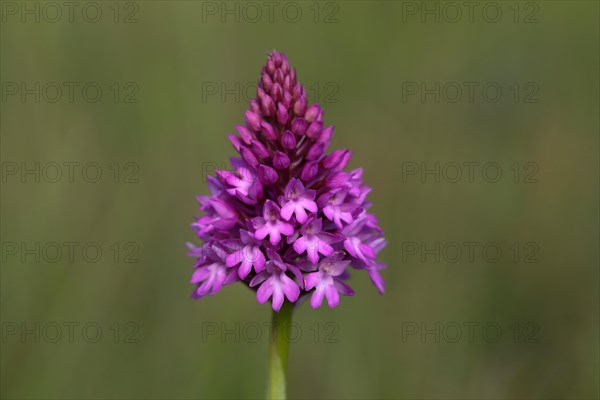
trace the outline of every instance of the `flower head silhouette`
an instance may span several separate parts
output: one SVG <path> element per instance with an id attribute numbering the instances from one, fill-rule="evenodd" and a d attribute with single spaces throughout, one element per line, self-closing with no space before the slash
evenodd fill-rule
<path id="1" fill-rule="evenodd" d="M 333 136 L 334 126 L 323 127 L 323 109 L 317 104 L 309 105 L 304 86 L 298 83 L 295 69 L 291 68 L 286 55 L 275 51 L 269 55 L 261 74 L 256 97 L 245 114 L 245 124 L 236 127 L 238 135 L 229 134 L 229 139 L 240 157 L 231 159 L 232 170 L 220 170 L 208 178 L 210 196 L 199 196 L 200 210 L 206 214 L 197 218 L 192 227 L 204 243 L 200 248 L 190 244 L 189 255 L 196 258 L 191 282 L 196 285 L 193 298 L 216 294 L 223 286 L 239 281 L 255 289 L 258 302 L 262 304 L 271 299 L 273 309 L 278 312 L 285 301 L 294 302 L 306 295 L 311 295 L 310 305 L 314 308 L 320 307 L 325 299 L 330 307 L 338 306 L 341 296 L 355 295 L 346 281 L 350 276 L 349 269 L 366 270 L 380 294 L 384 292 L 384 283 L 379 271 L 386 266 L 376 260 L 376 255 L 386 244 L 376 218 L 366 210 L 371 205 L 365 200 L 371 189 L 362 183 L 362 169 L 344 172 L 351 156 L 350 151 L 341 149 L 325 154 Z"/>

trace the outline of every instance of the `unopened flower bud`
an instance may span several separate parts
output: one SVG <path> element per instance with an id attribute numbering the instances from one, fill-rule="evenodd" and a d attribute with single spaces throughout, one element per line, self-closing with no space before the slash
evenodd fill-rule
<path id="1" fill-rule="evenodd" d="M 297 82 L 297 77 L 295 68 L 291 68 L 289 76 L 290 76 L 293 85 L 295 85 Z"/>
<path id="2" fill-rule="evenodd" d="M 274 81 L 282 85 L 284 80 L 284 75 L 281 69 L 277 69 L 275 72 L 274 77 Z"/>
<path id="3" fill-rule="evenodd" d="M 252 149 L 255 155 L 260 159 L 264 159 L 269 157 L 270 153 L 268 149 L 259 141 L 258 140 L 254 140 L 253 142 L 252 140 Z"/>
<path id="4" fill-rule="evenodd" d="M 348 150 L 344 149 L 338 149 L 329 154 L 322 159 L 321 164 L 324 168 L 329 169 L 335 168 L 339 170 L 343 169 L 346 165 L 349 159 L 351 154 Z"/>
<path id="5" fill-rule="evenodd" d="M 255 137 L 253 133 L 247 128 L 246 127 L 241 125 L 236 125 L 236 129 L 239 133 L 241 138 L 246 144 L 250 144 L 253 139 L 255 139 Z"/>
<path id="6" fill-rule="evenodd" d="M 280 151 L 276 151 L 274 154 L 273 159 L 273 167 L 279 170 L 282 170 L 289 167 L 290 163 L 290 160 L 288 156 L 284 153 Z"/>
<path id="7" fill-rule="evenodd" d="M 273 75 L 276 69 L 276 66 L 274 61 L 273 60 L 269 60 L 266 65 L 266 69 L 268 73 L 268 74 Z"/>
<path id="8" fill-rule="evenodd" d="M 260 116 L 256 113 L 252 111 L 248 110 L 245 114 L 245 121 L 248 126 L 255 131 L 260 131 L 261 129 L 261 120 Z"/>
<path id="9" fill-rule="evenodd" d="M 289 109 L 292 104 L 292 96 L 289 91 L 285 91 L 284 93 L 282 102 L 286 109 Z"/>
<path id="10" fill-rule="evenodd" d="M 292 92 L 294 99 L 298 99 L 301 97 L 306 95 L 305 90 L 303 85 L 296 83 L 293 88 Z"/>
<path id="11" fill-rule="evenodd" d="M 241 143 L 240 138 L 230 133 L 229 135 L 228 133 L 228 137 L 230 141 L 236 150 L 237 151 L 239 151 L 241 147 Z"/>
<path id="12" fill-rule="evenodd" d="M 290 67 L 289 63 L 287 59 L 283 59 L 283 60 L 280 67 L 283 74 L 287 76 L 290 71 Z"/>
<path id="13" fill-rule="evenodd" d="M 268 185 L 272 184 L 278 181 L 278 175 L 276 171 L 271 167 L 261 164 L 258 168 L 258 175 L 260 180 L 263 184 Z"/>
<path id="14" fill-rule="evenodd" d="M 244 162 L 250 166 L 254 168 L 258 168 L 259 162 L 256 157 L 251 150 L 245 147 L 241 147 L 240 154 Z"/>
<path id="15" fill-rule="evenodd" d="M 340 187 L 344 185 L 351 178 L 351 174 L 350 173 L 338 171 L 332 174 L 326 179 L 325 184 L 327 187 L 334 188 Z"/>
<path id="16" fill-rule="evenodd" d="M 261 103 L 262 111 L 265 116 L 274 116 L 275 112 L 275 104 L 273 100 L 270 96 L 266 95 L 262 98 Z"/>
<path id="17" fill-rule="evenodd" d="M 305 119 L 309 122 L 311 122 L 316 121 L 321 111 L 321 107 L 317 104 L 313 104 L 307 109 L 305 115 Z"/>
<path id="18" fill-rule="evenodd" d="M 278 139 L 277 138 L 277 132 L 273 126 L 269 123 L 265 121 L 264 120 L 261 124 L 262 132 L 266 139 L 270 141 Z"/>
<path id="19" fill-rule="evenodd" d="M 292 122 L 291 128 L 294 133 L 298 135 L 304 135 L 306 132 L 308 126 L 307 121 L 300 117 L 296 117 Z"/>
<path id="20" fill-rule="evenodd" d="M 250 102 L 250 110 L 255 113 L 259 115 L 260 115 L 261 111 L 260 109 L 260 105 L 257 99 L 252 99 Z"/>
<path id="21" fill-rule="evenodd" d="M 305 157 L 305 159 L 311 161 L 319 159 L 322 155 L 324 151 L 324 145 L 320 143 L 315 143 L 309 150 Z"/>
<path id="22" fill-rule="evenodd" d="M 299 116 L 303 116 L 305 113 L 306 108 L 307 104 L 307 100 L 306 100 L 305 96 L 301 96 L 294 104 L 294 113 Z"/>
<path id="23" fill-rule="evenodd" d="M 270 92 L 273 86 L 273 82 L 271 78 L 268 74 L 263 74 L 262 77 L 262 83 L 266 92 Z"/>
<path id="24" fill-rule="evenodd" d="M 301 172 L 300 178 L 305 182 L 307 182 L 315 178 L 318 172 L 318 165 L 316 162 L 312 161 L 305 164 Z"/>
<path id="25" fill-rule="evenodd" d="M 289 150 L 294 149 L 296 146 L 296 139 L 292 131 L 288 130 L 286 130 L 283 134 L 281 140 L 282 147 Z"/>
<path id="26" fill-rule="evenodd" d="M 277 102 L 281 101 L 283 96 L 283 90 L 280 84 L 279 83 L 275 83 L 273 86 L 271 93 L 271 95 L 274 101 Z"/>
<path id="27" fill-rule="evenodd" d="M 257 89 L 257 98 L 261 101 L 266 94 L 264 90 L 259 86 Z"/>
<path id="28" fill-rule="evenodd" d="M 323 145 L 328 146 L 331 140 L 335 126 L 332 125 L 328 127 L 324 129 L 323 129 L 320 135 L 317 139 L 317 142 L 320 143 L 325 144 Z"/>
<path id="29" fill-rule="evenodd" d="M 282 103 L 278 103 L 277 118 L 278 122 L 283 125 L 287 124 L 288 118 L 288 112 L 286 108 Z"/>
<path id="30" fill-rule="evenodd" d="M 320 135 L 322 131 L 323 127 L 323 122 L 321 121 L 315 121 L 310 124 L 306 132 L 306 135 L 310 138 L 314 140 L 318 138 Z"/>
<path id="31" fill-rule="evenodd" d="M 291 92 L 292 86 L 292 84 L 291 79 L 289 75 L 287 75 L 284 80 L 283 87 L 284 91 L 289 92 Z"/>

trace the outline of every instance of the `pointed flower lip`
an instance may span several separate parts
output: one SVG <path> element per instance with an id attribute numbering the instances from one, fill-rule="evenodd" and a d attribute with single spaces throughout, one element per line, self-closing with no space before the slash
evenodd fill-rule
<path id="1" fill-rule="evenodd" d="M 270 238 L 270 243 L 275 246 L 280 242 L 282 234 L 288 236 L 293 234 L 294 229 L 292 225 L 280 219 L 280 209 L 272 200 L 267 200 L 264 206 L 263 217 L 255 218 L 254 223 L 256 230 L 254 234 L 255 238 L 259 240 L 264 240 L 268 235 Z"/>
<path id="2" fill-rule="evenodd" d="M 344 228 L 343 232 L 346 237 L 344 243 L 344 247 L 351 256 L 356 258 L 368 265 L 373 265 L 376 256 L 376 252 L 366 240 L 369 237 L 363 233 L 363 229 L 366 223 L 366 218 L 363 218 L 356 221 Z"/>
<path id="3" fill-rule="evenodd" d="M 260 304 L 266 303 L 272 296 L 272 306 L 275 311 L 279 311 L 286 297 L 292 303 L 296 301 L 300 294 L 300 290 L 304 288 L 304 283 L 302 279 L 302 274 L 294 266 L 288 265 L 284 262 L 277 252 L 270 249 L 266 251 L 270 259 L 267 264 L 267 270 L 262 272 L 254 277 L 250 283 L 250 287 L 260 285 L 257 291 L 257 299 Z M 291 279 L 285 272 L 290 271 L 299 279 L 299 285 Z"/>
<path id="4" fill-rule="evenodd" d="M 263 304 L 271 298 L 272 298 L 272 308 L 278 312 L 281 308 L 286 297 L 292 303 L 296 301 L 300 294 L 300 290 L 297 284 L 283 272 L 273 274 L 262 283 L 258 289 L 256 296 L 259 303 Z"/>
<path id="5" fill-rule="evenodd" d="M 238 269 L 238 275 L 240 279 L 245 279 L 253 268 L 258 273 L 264 270 L 266 262 L 265 257 L 260 247 L 260 241 L 257 241 L 251 233 L 245 230 L 240 229 L 240 233 L 241 241 L 243 244 L 239 249 L 228 255 L 226 259 L 226 266 L 229 267 L 240 265 Z"/>
<path id="6" fill-rule="evenodd" d="M 327 219 L 334 222 L 338 228 L 342 228 L 346 224 L 350 224 L 354 222 L 354 211 L 361 205 L 354 202 L 349 198 L 347 190 L 341 189 L 334 190 L 325 193 L 317 199 L 318 206 L 322 209 L 324 214 Z"/>
<path id="7" fill-rule="evenodd" d="M 321 254 L 325 256 L 329 256 L 334 252 L 334 248 L 328 243 L 330 241 L 330 237 L 324 233 L 321 232 L 322 227 L 322 223 L 321 219 L 310 218 L 303 226 L 301 230 L 301 236 L 294 241 L 293 248 L 299 256 L 300 255 L 306 252 L 308 258 L 312 264 L 316 264 L 319 260 Z"/>
<path id="8" fill-rule="evenodd" d="M 346 267 L 350 264 L 350 259 L 344 259 L 345 255 L 342 251 L 338 251 L 327 257 L 322 260 L 319 265 L 319 269 L 325 274 L 332 276 L 340 276 L 344 272 Z"/>
<path id="9" fill-rule="evenodd" d="M 317 271 L 306 275 L 305 280 L 305 289 L 310 290 L 316 288 L 311 297 L 310 303 L 312 308 L 317 308 L 321 306 L 325 296 L 328 302 L 329 307 L 334 308 L 339 304 L 339 295 L 353 296 L 354 292 L 340 277 L 351 260 L 345 260 L 343 252 L 337 251 L 330 256 L 323 259 L 320 263 Z"/>
<path id="10" fill-rule="evenodd" d="M 254 204 L 258 198 L 262 195 L 262 187 L 257 175 L 247 167 L 239 163 L 235 172 L 224 170 L 217 170 L 216 173 L 223 183 L 229 187 L 225 190 L 230 194 L 235 196 L 245 203 L 250 204 Z"/>
<path id="11" fill-rule="evenodd" d="M 222 287 L 226 277 L 226 269 L 223 264 L 213 263 L 197 268 L 191 278 L 191 283 L 199 284 L 193 295 L 194 297 L 198 298 L 207 295 L 213 295 L 219 291 Z"/>
<path id="12" fill-rule="evenodd" d="M 298 223 L 304 223 L 309 218 L 307 213 L 317 213 L 318 209 L 316 202 L 314 200 L 316 193 L 314 190 L 306 190 L 304 186 L 300 180 L 294 178 L 291 179 L 286 188 L 284 197 L 279 199 L 281 204 L 282 204 L 281 215 L 284 220 L 289 221 L 294 214 Z"/>
<path id="13" fill-rule="evenodd" d="M 192 275 L 191 282 L 198 285 L 196 289 L 191 295 L 195 298 L 199 298 L 208 295 L 213 295 L 219 291 L 225 284 L 231 283 L 236 280 L 230 278 L 223 259 L 226 253 L 222 246 L 213 244 L 213 245 L 204 245 L 201 249 L 205 252 L 202 256 L 202 262 Z"/>
<path id="14" fill-rule="evenodd" d="M 215 294 L 225 286 L 239 281 L 255 290 L 258 303 L 271 302 L 271 307 L 278 312 L 285 301 L 296 302 L 304 295 L 310 296 L 310 307 L 319 308 L 326 299 L 330 307 L 338 306 L 341 296 L 351 296 L 355 292 L 346 284 L 350 268 L 367 273 L 378 291 L 383 294 L 384 284 L 381 272 L 386 266 L 377 259 L 377 254 L 387 245 L 376 217 L 367 211 L 372 204 L 366 198 L 372 189 L 362 183 L 362 168 L 346 171 L 352 153 L 347 149 L 328 150 L 334 134 L 334 125 L 325 124 L 323 108 L 318 104 L 309 104 L 306 88 L 298 81 L 298 75 L 283 52 L 272 51 L 260 72 L 256 97 L 250 100 L 248 109 L 240 117 L 241 121 L 227 137 L 240 157 L 230 159 L 231 168 L 220 169 L 206 179 L 211 194 L 198 196 L 200 214 L 191 226 L 204 245 L 188 245 L 188 255 L 194 258 L 192 279 L 195 289 L 192 296 L 198 298 Z"/>

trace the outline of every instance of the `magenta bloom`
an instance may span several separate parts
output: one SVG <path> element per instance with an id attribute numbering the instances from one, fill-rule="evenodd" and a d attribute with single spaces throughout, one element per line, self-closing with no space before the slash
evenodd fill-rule
<path id="1" fill-rule="evenodd" d="M 312 308 L 317 308 L 321 306 L 324 296 L 327 298 L 328 304 L 331 308 L 335 307 L 339 302 L 339 294 L 348 295 L 354 295 L 354 291 L 341 279 L 341 275 L 345 272 L 347 265 L 350 264 L 350 260 L 345 258 L 344 252 L 336 252 L 335 254 L 322 260 L 318 268 L 317 272 L 310 273 L 305 276 L 305 290 L 316 288 L 312 295 L 310 303 Z"/>
<path id="2" fill-rule="evenodd" d="M 238 270 L 238 274 L 241 279 L 245 279 L 248 275 L 253 267 L 256 272 L 260 272 L 264 269 L 266 261 L 265 257 L 261 249 L 261 241 L 257 240 L 247 231 L 240 229 L 241 244 L 241 248 L 228 255 L 226 259 L 226 267 L 232 267 L 241 264 Z"/>
<path id="3" fill-rule="evenodd" d="M 297 221 L 303 223 L 308 219 L 307 212 L 318 213 L 318 207 L 314 200 L 315 196 L 315 190 L 305 190 L 304 186 L 300 180 L 292 178 L 288 184 L 285 192 L 285 196 L 281 199 L 282 206 L 281 215 L 288 222 L 294 213 L 295 214 Z"/>
<path id="4" fill-rule="evenodd" d="M 312 217 L 300 230 L 301 236 L 294 241 L 293 248 L 297 254 L 302 254 L 306 252 L 307 255 L 312 264 L 316 264 L 319 259 L 319 254 L 326 256 L 330 255 L 334 252 L 334 248 L 329 243 L 336 242 L 336 237 L 343 239 L 340 235 L 336 235 L 331 233 L 322 232 L 322 223 L 321 219 L 316 219 Z"/>
<path id="5" fill-rule="evenodd" d="M 281 220 L 281 211 L 279 207 L 270 200 L 266 200 L 263 209 L 263 217 L 258 217 L 253 219 L 253 223 L 255 230 L 254 237 L 259 240 L 265 239 L 266 235 L 270 236 L 270 243 L 273 245 L 277 245 L 281 239 L 282 234 L 289 236 L 294 233 L 294 229 L 292 225 Z"/>
<path id="6" fill-rule="evenodd" d="M 313 308 L 319 307 L 325 298 L 330 307 L 338 306 L 340 295 L 351 296 L 355 292 L 344 282 L 350 277 L 349 269 L 366 270 L 380 294 L 384 292 L 384 282 L 379 271 L 386 267 L 377 259 L 377 254 L 387 243 L 374 215 L 366 212 L 370 205 L 366 198 L 371 189 L 362 183 L 362 169 L 344 172 L 351 156 L 350 151 L 342 149 L 326 154 L 335 128 L 323 124 L 323 111 L 318 104 L 308 105 L 305 87 L 297 82 L 296 71 L 291 68 L 285 55 L 274 51 L 269 56 L 258 83 L 257 97 L 251 101 L 242 125 L 236 127 L 239 136 L 230 134 L 229 139 L 240 157 L 231 159 L 232 170 L 220 170 L 207 179 L 211 196 L 199 196 L 200 210 L 205 213 L 191 225 L 204 244 L 201 248 L 190 245 L 189 255 L 196 259 L 191 282 L 197 286 L 192 295 L 196 298 L 217 293 L 223 286 L 239 281 L 256 290 L 257 300 L 261 304 L 271 300 L 273 309 L 278 311 L 286 300 L 293 303 L 308 295 Z"/>
<path id="7" fill-rule="evenodd" d="M 267 264 L 267 270 L 257 275 L 250 281 L 249 286 L 252 287 L 261 284 L 257 291 L 257 299 L 260 304 L 265 303 L 268 299 L 272 297 L 272 308 L 278 311 L 281 307 L 285 297 L 291 302 L 295 302 L 298 298 L 300 294 L 300 288 L 286 273 L 289 269 L 299 280 L 300 284 L 303 288 L 302 279 L 302 274 L 298 269 L 291 265 L 287 265 L 278 254 L 272 250 L 268 250 L 268 254 L 271 259 Z"/>

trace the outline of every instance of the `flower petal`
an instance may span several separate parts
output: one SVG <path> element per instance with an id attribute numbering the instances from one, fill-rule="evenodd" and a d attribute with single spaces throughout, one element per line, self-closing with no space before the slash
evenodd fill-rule
<path id="1" fill-rule="evenodd" d="M 295 209 L 295 204 L 292 202 L 288 202 L 282 207 L 281 212 L 281 216 L 284 220 L 289 221 Z"/>
<path id="2" fill-rule="evenodd" d="M 242 261 L 242 250 L 239 250 L 235 252 L 226 257 L 226 266 L 228 267 L 232 267 L 238 264 Z"/>
<path id="3" fill-rule="evenodd" d="M 281 277 L 281 281 L 282 287 L 283 292 L 290 302 L 294 302 L 298 299 L 300 292 L 297 284 L 291 279 L 282 273 Z"/>
<path id="4" fill-rule="evenodd" d="M 308 291 L 312 289 L 318 285 L 321 280 L 323 273 L 320 271 L 319 271 L 307 274 L 304 278 L 304 282 L 305 290 Z"/>
<path id="5" fill-rule="evenodd" d="M 329 285 L 325 290 L 325 295 L 326 295 L 329 307 L 332 308 L 336 307 L 339 303 L 339 294 L 335 286 L 333 285 Z"/>
<path id="6" fill-rule="evenodd" d="M 355 294 L 354 290 L 348 285 L 344 282 L 338 279 L 334 279 L 334 284 L 338 292 L 343 295 L 348 296 L 354 296 Z"/>
<path id="7" fill-rule="evenodd" d="M 270 298 L 273 293 L 273 288 L 271 278 L 270 278 L 264 282 L 263 283 L 259 288 L 257 291 L 257 296 L 256 294 L 257 299 L 260 304 L 264 304 Z"/>
<path id="8" fill-rule="evenodd" d="M 274 287 L 273 290 L 272 306 L 273 310 L 277 311 L 277 313 L 280 309 L 284 301 L 284 295 L 281 287 Z"/>
<path id="9" fill-rule="evenodd" d="M 323 301 L 324 296 L 324 292 L 321 286 L 318 286 L 314 293 L 313 294 L 310 301 L 310 304 L 313 309 L 320 307 Z"/>
<path id="10" fill-rule="evenodd" d="M 306 250 L 308 246 L 308 242 L 305 236 L 299 238 L 293 243 L 293 247 L 297 254 L 301 254 Z"/>

